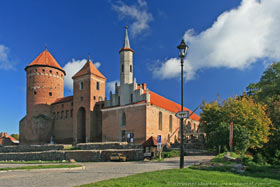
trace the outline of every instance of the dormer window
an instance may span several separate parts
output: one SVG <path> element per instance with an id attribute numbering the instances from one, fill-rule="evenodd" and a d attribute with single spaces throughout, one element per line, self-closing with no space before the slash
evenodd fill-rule
<path id="1" fill-rule="evenodd" d="M 82 90 L 83 90 L 83 82 L 80 82 L 79 85 L 79 89 Z"/>

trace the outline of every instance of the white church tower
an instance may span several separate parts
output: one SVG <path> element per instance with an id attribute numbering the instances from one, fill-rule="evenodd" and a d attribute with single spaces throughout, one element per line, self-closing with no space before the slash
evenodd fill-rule
<path id="1" fill-rule="evenodd" d="M 133 78 L 133 56 L 134 52 L 130 47 L 129 39 L 128 34 L 128 28 L 126 25 L 125 30 L 125 36 L 123 46 L 120 50 L 119 52 L 120 56 L 120 84 L 119 86 L 116 82 L 115 87 L 115 93 L 110 92 L 110 100 L 106 100 L 105 103 L 105 107 L 124 106 L 136 103 L 140 101 L 145 101 L 149 102 L 150 101 L 150 97 L 148 89 L 146 88 L 146 84 L 140 84 L 138 85 L 135 78 Z"/>
<path id="2" fill-rule="evenodd" d="M 124 43 L 122 49 L 119 51 L 120 55 L 120 82 L 121 86 L 125 84 L 129 84 L 133 83 L 133 55 L 134 51 L 130 48 L 130 45 L 128 35 L 128 30 L 127 32 L 128 27 L 126 25 L 125 30 L 125 36 Z"/>

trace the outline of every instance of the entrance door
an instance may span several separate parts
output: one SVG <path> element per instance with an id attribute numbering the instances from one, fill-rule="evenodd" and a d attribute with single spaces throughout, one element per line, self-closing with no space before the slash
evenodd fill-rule
<path id="1" fill-rule="evenodd" d="M 81 107 L 78 111 L 78 119 L 77 117 L 78 121 L 77 128 L 78 139 L 78 143 L 85 143 L 86 141 L 86 112 L 84 108 L 85 107 Z"/>

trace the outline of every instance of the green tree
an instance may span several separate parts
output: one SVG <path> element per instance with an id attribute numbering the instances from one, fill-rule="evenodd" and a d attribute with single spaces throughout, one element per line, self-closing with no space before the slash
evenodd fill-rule
<path id="1" fill-rule="evenodd" d="M 204 103 L 202 107 L 201 119 L 202 125 L 207 135 L 207 142 L 208 146 L 213 148 L 219 145 L 223 146 L 228 145 L 229 139 L 229 127 L 231 122 L 235 123 L 234 124 L 234 146 L 236 151 L 241 152 L 245 152 L 249 148 L 254 149 L 261 148 L 264 144 L 268 142 L 268 139 L 271 122 L 265 111 L 266 110 L 265 106 L 255 102 L 245 94 L 240 97 L 230 98 L 227 100 L 225 100 L 220 104 L 216 101 L 208 104 Z"/>
<path id="2" fill-rule="evenodd" d="M 254 84 L 254 83 L 249 84 L 247 88 L 247 93 L 257 102 L 267 106 L 266 113 L 270 118 L 272 122 L 272 127 L 270 131 L 269 141 L 264 147 L 261 151 L 264 152 L 263 153 L 271 163 L 276 163 L 280 164 L 280 107 L 280 62 L 274 63 L 268 67 L 266 71 L 263 74 L 259 82 Z"/>
<path id="3" fill-rule="evenodd" d="M 16 139 L 17 140 L 19 140 L 19 134 L 11 134 L 10 136 Z"/>

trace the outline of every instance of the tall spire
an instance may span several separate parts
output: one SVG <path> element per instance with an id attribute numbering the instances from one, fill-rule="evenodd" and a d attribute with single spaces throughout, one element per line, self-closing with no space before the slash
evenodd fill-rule
<path id="1" fill-rule="evenodd" d="M 128 26 L 125 26 L 125 38 L 123 46 L 123 48 L 130 48 L 129 38 L 128 37 L 128 33 L 127 28 L 128 30 Z"/>

